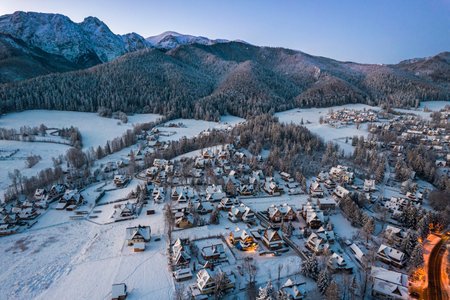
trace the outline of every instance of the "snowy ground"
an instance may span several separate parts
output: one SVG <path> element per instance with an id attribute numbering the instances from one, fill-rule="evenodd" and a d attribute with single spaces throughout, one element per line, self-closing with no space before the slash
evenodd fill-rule
<path id="1" fill-rule="evenodd" d="M 303 204 L 307 204 L 308 195 L 290 195 L 284 194 L 280 196 L 270 197 L 260 197 L 240 198 L 240 201 L 250 207 L 254 211 L 265 211 L 272 205 L 278 205 L 287 204 L 293 206 L 297 209 L 301 209 Z"/>
<path id="2" fill-rule="evenodd" d="M 423 118 L 424 119 L 429 120 L 430 118 L 430 112 L 424 112 L 425 108 L 426 108 L 430 111 L 438 111 L 445 108 L 445 107 L 450 105 L 450 101 L 424 101 L 426 102 L 421 102 L 418 108 L 416 109 L 395 109 L 395 111 L 408 114 L 414 114 Z"/>
<path id="3" fill-rule="evenodd" d="M 31 110 L 22 112 L 8 114 L 0 116 L 0 127 L 18 129 L 23 126 L 37 126 L 44 124 L 49 127 L 61 128 L 73 126 L 78 128 L 82 134 L 83 144 L 83 149 L 105 145 L 107 140 L 111 140 L 120 136 L 134 124 L 154 121 L 161 116 L 154 114 L 137 114 L 129 117 L 129 123 L 118 125 L 118 120 L 100 117 L 94 113 L 39 110 Z M 19 148 L 19 152 L 9 159 L 0 160 L 0 199 L 3 198 L 3 193 L 10 183 L 8 173 L 16 169 L 20 170 L 23 175 L 28 177 L 36 175 L 40 171 L 47 168 L 53 167 L 52 159 L 64 154 L 69 147 L 61 144 L 33 142 L 8 141 L 0 140 L 0 151 L 13 151 Z M 177 134 L 161 138 L 162 141 L 177 140 L 183 137 L 191 138 L 198 135 L 203 131 L 209 129 L 226 129 L 246 120 L 241 118 L 232 116 L 221 116 L 221 122 L 211 122 L 189 119 L 178 119 L 167 123 L 177 123 L 181 122 L 187 127 L 179 128 L 172 128 L 164 127 L 160 130 L 175 132 Z M 104 158 L 96 163 L 96 166 L 109 161 L 116 161 L 123 158 L 128 158 L 127 154 L 137 146 L 132 146 Z M 40 155 L 42 160 L 32 168 L 25 168 L 25 158 L 32 154 Z"/>
<path id="4" fill-rule="evenodd" d="M 5 151 L 13 151 L 17 149 L 19 150 L 16 154 L 9 158 L 0 160 L 0 199 L 3 198 L 3 192 L 9 185 L 10 180 L 8 174 L 16 169 L 20 171 L 23 176 L 29 177 L 35 175 L 40 171 L 47 168 L 53 167 L 53 163 L 52 158 L 64 153 L 69 147 L 65 145 L 36 142 L 31 143 L 29 142 L 12 141 L 0 140 L 0 150 Z M 29 169 L 25 164 L 26 158 L 31 155 L 39 155 L 42 159 L 36 165 Z"/>
<path id="5" fill-rule="evenodd" d="M 351 145 L 351 141 L 345 142 L 346 137 L 361 136 L 368 136 L 367 123 L 361 125 L 358 130 L 355 125 L 338 128 L 335 128 L 327 124 L 320 124 L 319 121 L 321 115 L 324 119 L 330 110 L 341 110 L 345 108 L 349 109 L 360 110 L 367 109 L 379 110 L 380 108 L 363 104 L 347 104 L 349 105 L 336 106 L 324 108 L 294 109 L 282 112 L 276 113 L 275 116 L 278 117 L 280 122 L 285 123 L 291 123 L 300 125 L 303 119 L 303 124 L 312 132 L 323 138 L 325 142 L 332 141 L 336 142 L 344 150 L 346 154 L 350 154 L 354 151 Z"/>
<path id="6" fill-rule="evenodd" d="M 90 147 L 104 146 L 108 140 L 112 140 L 116 137 L 120 136 L 127 130 L 131 128 L 133 124 L 149 122 L 157 120 L 161 116 L 154 114 L 137 114 L 128 117 L 128 123 L 119 125 L 120 121 L 116 119 L 106 118 L 101 117 L 94 113 L 81 112 L 63 111 L 39 110 L 29 110 L 27 111 L 7 114 L 0 117 L 0 127 L 7 128 L 14 128 L 18 129 L 23 126 L 28 126 L 33 127 L 43 124 L 49 127 L 61 128 L 73 126 L 78 128 L 82 134 L 83 146 L 86 150 Z"/>
<path id="7" fill-rule="evenodd" d="M 333 141 L 339 145 L 344 150 L 346 154 L 350 154 L 354 151 L 350 141 L 345 143 L 346 137 L 350 138 L 354 136 L 362 136 L 366 137 L 368 133 L 367 129 L 368 123 L 362 124 L 358 130 L 355 125 L 346 126 L 339 128 L 335 128 L 326 124 L 320 124 L 319 121 L 321 115 L 324 119 L 331 109 L 335 111 L 344 109 L 361 110 L 367 109 L 380 110 L 379 107 L 362 104 L 350 104 L 323 108 L 313 108 L 303 109 L 299 108 L 277 113 L 274 115 L 278 117 L 280 122 L 287 123 L 301 124 L 301 122 L 312 132 L 323 138 L 325 142 Z M 450 101 L 428 101 L 421 103 L 418 109 L 394 109 L 398 112 L 417 115 L 425 119 L 430 119 L 430 112 L 424 112 L 424 107 L 427 107 L 429 110 L 436 111 L 443 108 L 447 105 L 450 105 Z"/>
<path id="8" fill-rule="evenodd" d="M 206 130 L 219 129 L 230 129 L 237 124 L 245 121 L 245 119 L 233 116 L 228 115 L 226 116 L 222 116 L 220 122 L 212 122 L 200 120 L 188 119 L 178 119 L 172 120 L 158 127 L 163 133 L 160 137 L 160 141 L 169 141 L 178 140 L 184 137 L 189 138 L 199 135 L 202 132 Z M 170 124 L 177 124 L 182 123 L 185 127 L 166 127 Z M 164 136 L 165 133 L 172 133 L 168 136 Z"/>
<path id="9" fill-rule="evenodd" d="M 98 225 L 86 220 L 65 222 L 46 227 L 42 229 L 36 228 L 24 233 L 2 238 L 0 245 L 0 265 L 2 266 L 0 292 L 6 299 L 110 299 L 111 284 L 125 282 L 130 293 L 129 299 L 170 299 L 173 291 L 173 284 L 171 275 L 168 270 L 165 252 L 166 245 L 164 240 L 148 243 L 146 251 L 141 253 L 132 253 L 125 243 L 125 228 L 131 226 L 140 225 L 150 225 L 153 233 L 162 232 L 163 220 L 162 205 L 151 207 L 156 210 L 156 214 L 149 217 L 143 213 L 138 219 L 106 225 Z M 65 213 L 60 211 L 50 211 L 57 213 Z"/>
<path id="10" fill-rule="evenodd" d="M 450 101 L 428 101 L 424 102 L 421 102 L 418 108 L 423 110 L 425 107 L 432 111 L 438 111 L 444 108 L 446 107 L 444 106 L 450 105 Z"/>

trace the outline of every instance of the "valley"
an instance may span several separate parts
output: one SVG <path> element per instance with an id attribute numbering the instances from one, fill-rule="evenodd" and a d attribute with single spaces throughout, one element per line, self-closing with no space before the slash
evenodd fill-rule
<path id="1" fill-rule="evenodd" d="M 2 293 L 11 298 L 49 298 L 74 297 L 102 299 L 110 297 L 113 283 L 126 283 L 130 300 L 151 297 L 172 298 L 179 294 L 199 293 L 191 288 L 197 284 L 195 279 L 178 283 L 172 270 L 185 270 L 186 265 L 173 265 L 171 251 L 167 252 L 167 246 L 179 241 L 188 241 L 191 273 L 195 272 L 202 260 L 191 248 L 219 244 L 225 246 L 226 262 L 216 262 L 222 272 L 235 275 L 233 291 L 226 296 L 248 297 L 248 280 L 253 280 L 261 289 L 270 278 L 276 284 L 288 279 L 294 282 L 301 282 L 302 292 L 310 296 L 314 295 L 315 282 L 307 274 L 298 271 L 298 267 L 314 255 L 322 265 L 323 250 L 311 250 L 306 231 L 311 226 L 306 208 L 311 206 L 333 235 L 333 242 L 328 235 L 328 244 L 353 272 L 354 277 L 338 272 L 335 279 L 362 281 L 364 273 L 361 264 L 348 247 L 350 241 L 369 256 L 371 247 L 383 241 L 387 228 L 401 228 L 403 222 L 394 216 L 401 206 L 394 206 L 394 199 L 405 199 L 403 186 L 396 182 L 393 167 L 388 165 L 382 182 L 372 190 L 366 187 L 368 181 L 362 173 L 350 183 L 344 183 L 335 177 L 325 180 L 326 171 L 316 176 L 296 174 L 292 179 L 286 178 L 289 174 L 274 169 L 272 177 L 254 177 L 259 165 L 261 174 L 267 172 L 267 162 L 272 160 L 270 145 L 257 158 L 246 148 L 236 149 L 235 129 L 246 126 L 246 119 L 224 115 L 219 123 L 188 119 L 174 119 L 149 128 L 137 135 L 137 142 L 116 152 L 94 160 L 90 164 L 91 179 L 77 182 L 84 200 L 72 211 L 59 210 L 59 201 L 37 209 L 38 216 L 30 220 L 16 224 L 16 233 L 1 239 L 2 263 L 4 267 Z M 157 115 L 131 115 L 125 125 L 116 119 L 111 119 L 88 113 L 38 110 L 4 115 L 0 119 L 1 127 L 19 129 L 23 126 L 34 127 L 42 123 L 51 128 L 67 128 L 73 126 L 80 130 L 83 151 L 96 153 L 98 146 L 106 145 L 129 129 L 139 127 L 141 122 L 152 124 L 162 117 Z M 369 126 L 384 126 L 392 122 L 392 116 L 366 123 L 331 123 L 330 114 L 380 114 L 381 108 L 357 104 L 326 108 L 296 109 L 275 114 L 277 122 L 305 127 L 325 142 L 330 142 L 340 148 L 335 153 L 339 160 L 354 164 L 352 156 L 362 146 L 352 144 L 352 139 L 359 137 L 369 140 L 374 138 Z M 53 168 L 52 157 L 59 156 L 65 162 L 68 145 L 40 142 L 2 140 L 1 145 L 4 152 L 19 149 L 12 157 L 24 156 L 27 148 L 44 158 L 30 169 L 19 170 L 23 176 L 30 177 L 45 168 Z M 256 241 L 269 221 L 269 228 L 278 228 L 288 242 L 282 252 L 266 250 L 265 242 L 258 241 L 258 253 L 239 250 L 229 239 L 231 233 L 248 231 Z M 341 182 L 343 192 L 359 195 L 361 188 L 370 199 L 361 206 L 361 211 L 374 221 L 369 244 L 363 243 L 364 230 L 355 225 L 343 206 L 342 192 L 328 187 L 329 182 Z M 152 239 L 146 243 L 144 252 L 135 253 L 124 241 L 125 229 L 140 225 L 150 226 Z M 406 116 L 411 115 L 427 122 L 431 121 L 430 113 L 445 110 L 449 102 L 423 102 L 418 110 L 396 110 L 393 115 Z M 156 158 L 184 140 L 191 140 L 196 137 L 201 139 L 199 150 L 179 150 L 170 162 Z M 293 209 L 296 217 L 280 225 L 271 219 L 271 212 L 265 218 L 265 212 L 276 206 Z M 258 216 L 254 221 L 231 221 L 229 214 L 240 206 L 248 208 Z M 17 160 L 2 160 L 4 190 L 13 183 L 6 173 L 17 167 Z M 129 218 L 115 220 L 116 210 L 128 203 L 138 210 Z M 216 136 L 218 132 L 235 140 L 232 147 L 208 140 L 210 135 Z M 186 203 L 172 193 L 179 188 L 194 188 Z M 191 217 L 194 223 L 180 227 L 176 218 L 181 213 Z M 247 259 L 257 268 L 254 279 L 243 268 Z M 419 180 L 415 197 L 433 186 Z M 210 190 L 216 184 L 224 195 L 214 200 Z M 332 210 L 320 210 L 324 198 L 334 206 Z M 212 209 L 205 213 L 191 209 L 199 204 Z M 229 213 L 222 205 L 226 199 L 234 199 Z M 325 170 L 324 158 L 316 162 L 318 170 Z M 249 176 L 262 182 L 245 185 Z M 273 194 L 268 187 L 269 183 L 279 188 Z M 424 198 L 423 207 L 430 210 L 430 203 Z M 209 214 L 217 214 L 218 223 L 213 222 Z M 246 167 L 251 169 L 235 172 L 234 167 Z M 70 176 L 77 176 L 71 166 L 67 171 Z M 22 279 L 20 286 L 13 282 L 19 275 Z M 174 213 L 173 222 L 168 216 L 169 210 Z M 364 171 L 363 167 L 355 165 L 355 170 Z M 228 158 L 230 162 L 220 160 L 221 155 Z M 122 176 L 123 183 L 117 181 L 118 175 Z M 284 224 L 292 226 L 287 232 Z M 235 272 L 236 266 L 243 271 Z"/>
<path id="2" fill-rule="evenodd" d="M 418 1 L 383 3 L 331 2 L 319 5 L 313 1 L 289 2 L 281 6 L 265 1 L 255 3 L 125 2 L 39 1 L 39 12 L 29 11 L 37 4 L 29 0 L 3 0 L 0 13 L 0 299 L 86 299 L 263 300 L 450 299 L 450 70 L 447 3 Z"/>

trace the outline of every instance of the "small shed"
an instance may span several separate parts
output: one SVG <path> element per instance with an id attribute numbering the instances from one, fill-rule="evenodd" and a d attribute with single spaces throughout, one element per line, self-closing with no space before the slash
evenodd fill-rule
<path id="1" fill-rule="evenodd" d="M 125 283 L 120 283 L 118 284 L 113 284 L 112 287 L 112 300 L 122 300 L 126 299 L 127 295 L 127 287 Z"/>

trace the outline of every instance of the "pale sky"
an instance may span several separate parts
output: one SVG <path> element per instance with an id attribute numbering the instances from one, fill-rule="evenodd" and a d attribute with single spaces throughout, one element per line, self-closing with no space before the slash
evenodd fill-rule
<path id="1" fill-rule="evenodd" d="M 210 38 L 241 39 L 256 45 L 283 47 L 304 51 L 310 54 L 324 56 L 340 60 L 368 63 L 395 63 L 404 59 L 429 56 L 445 51 L 450 51 L 450 0 L 376 0 L 372 1 L 352 0 L 287 0 L 283 1 L 255 0 L 228 0 L 224 1 L 202 0 L 153 1 L 135 0 L 120 1 L 113 0 L 0 0 L 0 15 L 8 14 L 18 10 L 59 13 L 69 16 L 74 22 L 80 22 L 87 16 L 96 16 L 107 24 L 113 32 L 122 34 L 135 31 L 145 37 L 156 35 L 169 30 L 187 34 L 206 36 Z"/>

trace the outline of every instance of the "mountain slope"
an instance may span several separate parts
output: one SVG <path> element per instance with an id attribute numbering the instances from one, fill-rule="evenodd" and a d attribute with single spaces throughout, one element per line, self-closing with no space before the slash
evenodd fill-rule
<path id="1" fill-rule="evenodd" d="M 94 51 L 103 63 L 111 60 L 126 53 L 125 45 L 122 37 L 111 32 L 107 25 L 101 21 L 97 18 L 93 17 L 86 17 L 79 25 L 83 32 L 87 40 L 89 45 Z"/>
<path id="2" fill-rule="evenodd" d="M 50 54 L 38 48 L 32 48 L 22 41 L 5 34 L 0 34 L 0 83 L 4 83 L 32 78 L 34 77 L 51 73 L 69 71 L 78 69 L 77 66 L 63 57 L 56 55 Z"/>
<path id="3" fill-rule="evenodd" d="M 412 72 L 416 75 L 426 77 L 432 80 L 448 84 L 450 83 L 450 52 L 444 52 L 432 57 L 412 60 L 400 62 L 396 67 L 402 70 Z"/>
<path id="4" fill-rule="evenodd" d="M 186 35 L 171 31 L 167 31 L 159 35 L 146 38 L 146 41 L 153 47 L 163 49 L 173 49 L 181 45 L 197 44 L 206 45 L 211 45 L 217 43 L 225 43 L 230 41 L 224 39 L 216 40 L 212 40 L 205 37 L 199 36 Z"/>
<path id="5" fill-rule="evenodd" d="M 68 17 L 57 14 L 30 13 L 22 12 L 16 12 L 10 15 L 5 15 L 0 17 L 0 33 L 8 34 L 17 39 L 22 39 L 28 46 L 37 47 L 51 54 L 61 55 L 71 62 L 78 64 L 83 67 L 93 66 L 101 62 L 101 60 L 93 48 L 89 43 L 89 39 L 79 25 L 71 21 Z"/>
<path id="6" fill-rule="evenodd" d="M 312 56 L 298 51 L 279 48 L 258 47 L 242 43 L 229 42 L 210 45 L 191 44 L 179 46 L 171 50 L 146 49 L 127 54 L 113 61 L 84 70 L 44 76 L 20 82 L 0 85 L 0 106 L 3 111 L 9 111 L 36 108 L 95 111 L 101 106 L 129 112 L 153 112 L 175 117 L 189 117 L 215 119 L 221 114 L 230 113 L 243 117 L 268 112 L 308 106 L 328 106 L 353 102 L 376 104 L 387 101 L 394 106 L 415 105 L 418 100 L 450 99 L 450 90 L 444 76 L 438 80 L 401 65 L 368 65 L 340 62 L 330 59 Z M 445 69 L 449 64 L 444 60 L 437 60 L 434 64 L 426 68 Z"/>

